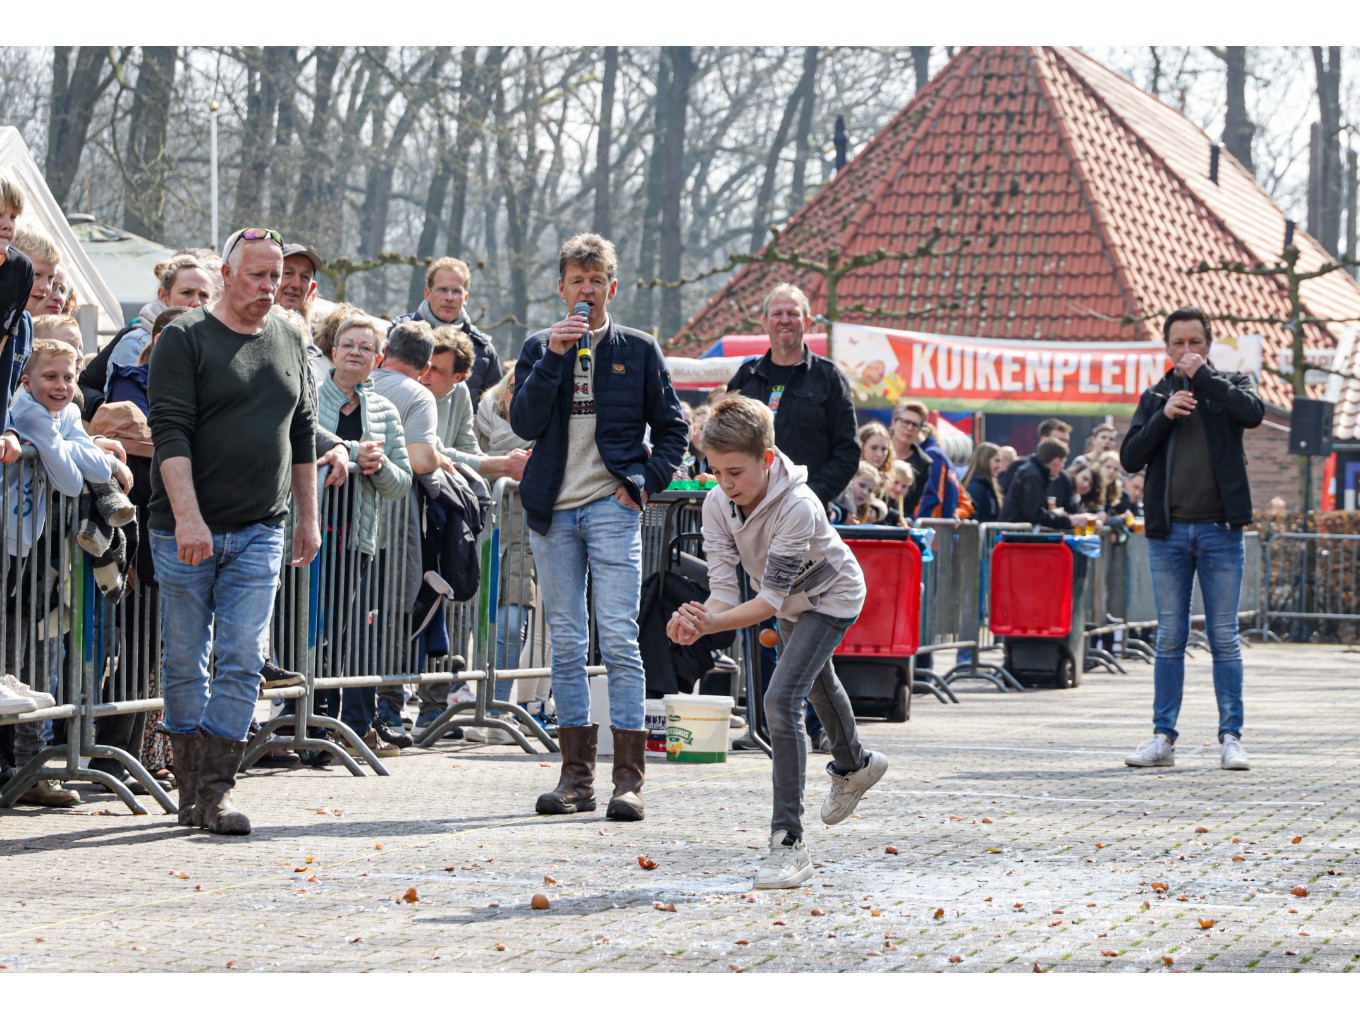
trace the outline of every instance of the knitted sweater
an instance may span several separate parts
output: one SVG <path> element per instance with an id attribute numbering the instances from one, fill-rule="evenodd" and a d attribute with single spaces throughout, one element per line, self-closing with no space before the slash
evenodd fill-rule
<path id="1" fill-rule="evenodd" d="M 352 472 L 346 485 L 360 484 L 357 506 L 358 518 L 351 532 L 351 548 L 356 546 L 366 555 L 376 554 L 379 517 L 378 497 L 396 501 L 406 496 L 412 484 L 412 476 L 399 414 L 392 403 L 374 391 L 371 380 L 366 380 L 355 387 L 359 398 L 363 441 L 383 440 L 384 464 L 380 470 L 371 475 L 363 475 L 358 468 L 358 442 L 347 443 Z M 323 382 L 318 393 L 318 423 L 334 432 L 338 428 L 340 411 L 349 399 L 334 381 L 332 372 Z"/>

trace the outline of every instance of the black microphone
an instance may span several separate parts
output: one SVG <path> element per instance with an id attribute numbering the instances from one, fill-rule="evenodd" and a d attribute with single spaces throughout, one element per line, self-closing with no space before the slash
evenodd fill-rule
<path id="1" fill-rule="evenodd" d="M 590 351 L 591 335 L 589 324 L 589 318 L 592 307 L 587 303 L 582 301 L 575 304 L 572 314 L 585 317 L 587 321 L 587 329 L 584 335 L 579 339 L 578 360 L 585 373 L 591 372 L 591 355 Z"/>

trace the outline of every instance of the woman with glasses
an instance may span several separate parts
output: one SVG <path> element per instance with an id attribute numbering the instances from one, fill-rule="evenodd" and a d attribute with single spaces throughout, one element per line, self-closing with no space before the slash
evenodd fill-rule
<path id="1" fill-rule="evenodd" d="M 364 644 L 356 624 L 365 617 L 365 604 L 373 587 L 367 581 L 377 549 L 381 499 L 399 501 L 407 495 L 413 479 L 399 412 L 393 404 L 374 390 L 370 377 L 384 345 L 386 332 L 378 320 L 356 311 L 337 328 L 332 353 L 335 367 L 323 381 L 318 394 L 318 425 L 335 433 L 347 446 L 351 468 L 350 481 L 338 489 L 326 488 L 320 525 L 329 547 L 323 559 L 323 585 L 336 596 L 323 596 L 323 612 L 331 619 L 332 657 L 338 648 L 340 661 L 349 666 Z M 412 742 L 405 734 L 387 730 L 374 720 L 376 687 L 345 688 L 341 697 L 341 717 L 378 756 L 393 756 Z M 318 691 L 319 710 L 335 715 L 336 691 Z M 333 667 L 322 672 L 340 673 Z"/>
<path id="2" fill-rule="evenodd" d="M 920 444 L 928 433 L 927 416 L 924 406 L 918 402 L 904 399 L 898 403 L 894 410 L 890 432 L 892 459 L 906 462 L 911 468 L 914 476 L 912 484 L 900 501 L 910 516 L 915 516 L 915 511 L 926 488 L 931 471 L 931 460 Z"/>

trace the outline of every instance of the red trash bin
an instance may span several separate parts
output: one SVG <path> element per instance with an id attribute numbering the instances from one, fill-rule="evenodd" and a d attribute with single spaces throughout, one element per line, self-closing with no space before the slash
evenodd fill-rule
<path id="1" fill-rule="evenodd" d="M 1084 659 L 1084 585 L 1087 557 L 1075 555 L 1062 534 L 1005 533 L 993 552 L 991 564 L 990 626 L 994 635 L 1004 638 L 1005 667 L 1022 685 L 1072 687 L 1079 685 Z"/>
<path id="2" fill-rule="evenodd" d="M 919 646 L 923 562 L 921 550 L 909 529 L 874 526 L 849 526 L 836 529 L 859 563 L 864 574 L 868 595 L 859 617 L 843 637 L 834 654 L 835 670 L 858 712 L 862 706 L 895 722 L 909 719 L 911 692 L 908 667 Z"/>

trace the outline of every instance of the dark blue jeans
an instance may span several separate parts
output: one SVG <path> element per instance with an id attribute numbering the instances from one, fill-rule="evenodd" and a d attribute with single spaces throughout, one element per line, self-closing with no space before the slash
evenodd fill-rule
<path id="1" fill-rule="evenodd" d="M 1220 742 L 1228 735 L 1240 737 L 1243 721 L 1243 672 L 1238 635 L 1238 613 L 1244 565 L 1243 532 L 1225 524 L 1173 522 L 1167 539 L 1149 539 L 1149 558 L 1158 623 L 1154 677 L 1154 730 L 1174 741 L 1178 735 L 1175 726 L 1182 700 L 1184 677 L 1184 657 L 1189 632 L 1193 581 L 1198 576 L 1206 618 L 1205 627 L 1213 658 L 1213 679 L 1219 714 L 1218 734 Z"/>

